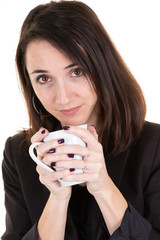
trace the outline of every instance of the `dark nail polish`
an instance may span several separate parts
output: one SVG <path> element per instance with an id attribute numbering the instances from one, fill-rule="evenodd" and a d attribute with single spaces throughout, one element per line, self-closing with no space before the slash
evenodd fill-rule
<path id="1" fill-rule="evenodd" d="M 69 158 L 74 158 L 74 154 L 67 154 Z"/>
<path id="2" fill-rule="evenodd" d="M 63 126 L 64 131 L 65 130 L 69 130 L 71 128 L 68 126 Z"/>
<path id="3" fill-rule="evenodd" d="M 69 169 L 70 171 L 71 172 L 75 171 L 75 168 L 71 168 Z"/>
<path id="4" fill-rule="evenodd" d="M 53 148 L 51 149 L 50 149 L 48 153 L 55 153 L 57 151 L 55 150 L 57 149 Z"/>
<path id="5" fill-rule="evenodd" d="M 56 166 L 56 162 L 52 162 L 51 165 L 51 167 L 55 167 Z"/>
<path id="6" fill-rule="evenodd" d="M 64 143 L 64 139 L 59 139 L 58 142 L 60 144 Z"/>
<path id="7" fill-rule="evenodd" d="M 45 129 L 44 128 L 41 132 L 41 134 L 44 134 L 45 133 Z"/>

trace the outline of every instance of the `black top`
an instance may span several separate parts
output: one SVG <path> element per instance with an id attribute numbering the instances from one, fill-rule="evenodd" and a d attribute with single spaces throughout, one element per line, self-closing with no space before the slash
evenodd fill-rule
<path id="1" fill-rule="evenodd" d="M 72 194 L 68 208 L 67 221 L 65 235 L 65 240 L 124 240 L 128 239 L 141 240 L 160 240 L 160 125 L 146 122 L 138 141 L 126 151 L 115 158 L 106 162 L 107 169 L 110 176 L 128 202 L 129 206 L 125 213 L 121 226 L 110 236 L 99 208 L 93 196 L 87 191 L 86 187 L 72 186 Z M 15 135 L 7 140 L 4 153 L 4 159 L 2 165 L 5 193 L 6 219 L 6 231 L 2 237 L 2 240 L 33 240 L 38 239 L 37 224 L 49 196 L 49 192 L 45 186 L 40 183 L 38 174 L 35 169 L 36 165 L 29 155 L 23 135 Z"/>

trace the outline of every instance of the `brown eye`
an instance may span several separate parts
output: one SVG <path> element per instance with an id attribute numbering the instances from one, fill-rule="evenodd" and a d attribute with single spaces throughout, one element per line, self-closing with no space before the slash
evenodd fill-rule
<path id="1" fill-rule="evenodd" d="M 82 71 L 80 68 L 77 68 L 72 71 L 72 75 L 73 77 L 77 77 L 81 76 L 83 72 Z"/>
<path id="2" fill-rule="evenodd" d="M 44 84 L 50 81 L 50 78 L 47 76 L 39 76 L 37 80 L 39 81 L 37 82 L 41 82 L 39 83 Z"/>

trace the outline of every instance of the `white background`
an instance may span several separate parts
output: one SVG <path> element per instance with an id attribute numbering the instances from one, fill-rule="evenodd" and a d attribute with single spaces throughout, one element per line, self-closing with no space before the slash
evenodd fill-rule
<path id="1" fill-rule="evenodd" d="M 155 122 L 160 123 L 160 47 L 160 0 L 88 0 L 84 0 L 84 2 L 93 8 L 106 28 L 117 48 L 129 67 L 131 71 L 136 78 L 143 90 L 146 100 L 148 109 L 146 119 Z M 1 71 L 0 78 L 0 126 L 1 130 L 0 145 L 0 162 L 2 159 L 4 144 L 7 137 L 28 126 L 27 114 L 26 113 L 25 106 L 18 84 L 18 79 L 15 68 L 15 63 L 14 61 L 16 48 L 18 41 L 21 26 L 24 19 L 30 10 L 37 5 L 42 3 L 46 3 L 48 1 L 38 0 L 27 1 L 19 0 L 9 1 L 1 0 L 0 17 L 0 67 Z M 3 186 L 1 174 L 0 174 L 0 236 L 4 231 L 4 218 L 5 212 L 4 207 Z"/>

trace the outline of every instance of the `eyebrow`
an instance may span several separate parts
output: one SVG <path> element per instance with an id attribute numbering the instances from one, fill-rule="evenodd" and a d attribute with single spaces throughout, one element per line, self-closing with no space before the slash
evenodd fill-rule
<path id="1" fill-rule="evenodd" d="M 44 70 L 43 70 L 38 69 L 34 71 L 30 74 L 44 73 L 48 73 L 48 71 Z"/>
<path id="2" fill-rule="evenodd" d="M 50 73 L 46 70 L 44 70 L 38 69 L 34 71 L 30 74 L 46 73 Z M 77 65 L 73 63 L 74 64 L 71 64 L 67 66 L 64 68 L 65 70 L 69 68 L 71 68 L 75 66 L 77 66 Z"/>
<path id="3" fill-rule="evenodd" d="M 64 69 L 73 68 L 71 67 L 77 66 L 77 65 L 73 63 L 74 64 L 71 64 L 65 67 Z"/>

